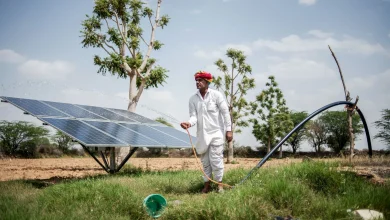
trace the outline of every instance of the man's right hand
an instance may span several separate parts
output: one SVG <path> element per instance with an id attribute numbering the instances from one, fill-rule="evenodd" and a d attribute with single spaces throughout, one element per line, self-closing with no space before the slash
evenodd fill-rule
<path id="1" fill-rule="evenodd" d="M 190 123 L 188 122 L 183 122 L 180 124 L 183 129 L 187 129 L 191 127 Z"/>

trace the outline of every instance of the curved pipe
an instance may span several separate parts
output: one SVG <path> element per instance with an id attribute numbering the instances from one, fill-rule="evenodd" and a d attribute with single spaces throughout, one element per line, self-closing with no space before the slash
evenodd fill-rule
<path id="1" fill-rule="evenodd" d="M 283 138 L 266 156 L 255 166 L 241 182 L 236 185 L 238 185 L 244 182 L 253 172 L 255 170 L 261 167 L 269 158 L 286 140 L 297 130 L 302 127 L 305 123 L 318 114 L 332 107 L 339 105 L 347 105 L 352 106 L 355 104 L 350 102 L 344 101 L 339 101 L 327 105 L 317 110 L 311 114 L 305 119 L 300 123 Z M 372 149 L 370 137 L 368 127 L 363 114 L 358 107 L 356 109 L 363 123 L 366 135 L 370 158 L 372 155 Z"/>

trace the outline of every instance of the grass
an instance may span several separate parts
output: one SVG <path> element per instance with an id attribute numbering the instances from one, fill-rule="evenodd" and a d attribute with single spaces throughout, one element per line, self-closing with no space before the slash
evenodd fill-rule
<path id="1" fill-rule="evenodd" d="M 150 194 L 155 193 L 161 194 L 168 200 L 168 206 L 159 219 L 271 219 L 275 216 L 291 216 L 301 219 L 355 219 L 347 209 L 371 208 L 384 213 L 386 219 L 390 219 L 390 184 L 380 185 L 374 185 L 365 179 L 347 171 L 336 171 L 340 163 L 306 162 L 277 168 L 258 169 L 246 182 L 220 194 L 215 192 L 205 195 L 199 193 L 203 185 L 200 171 L 178 171 L 154 172 L 128 166 L 119 173 L 114 175 L 104 175 L 79 179 L 68 180 L 52 185 L 39 184 L 35 181 L 9 181 L 0 183 L 0 213 L 1 219 L 152 219 L 146 213 L 142 206 L 143 199 Z M 247 169 L 232 169 L 225 174 L 225 183 L 232 185 L 239 182 L 247 173 Z"/>

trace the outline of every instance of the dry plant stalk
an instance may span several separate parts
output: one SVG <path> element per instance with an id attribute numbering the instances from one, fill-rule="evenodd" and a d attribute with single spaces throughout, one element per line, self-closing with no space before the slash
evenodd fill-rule
<path id="1" fill-rule="evenodd" d="M 351 164 L 354 154 L 354 136 L 352 124 L 352 117 L 354 113 L 355 108 L 357 108 L 357 103 L 359 99 L 359 97 L 358 95 L 353 106 L 346 106 L 347 110 L 348 124 L 348 129 L 350 140 L 350 152 L 349 161 Z M 352 100 L 350 97 L 350 93 L 347 89 L 345 84 L 341 68 L 338 61 L 336 56 L 329 45 L 328 46 L 335 61 L 338 67 L 339 73 L 340 73 L 341 79 L 343 85 L 345 97 L 346 101 L 350 101 Z"/>

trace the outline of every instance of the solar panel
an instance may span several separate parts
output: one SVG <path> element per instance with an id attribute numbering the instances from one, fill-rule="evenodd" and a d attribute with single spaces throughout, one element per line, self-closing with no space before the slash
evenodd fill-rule
<path id="1" fill-rule="evenodd" d="M 135 113 L 127 111 L 128 110 L 115 109 L 109 108 L 109 110 L 126 117 L 131 119 L 140 123 L 143 123 L 152 124 L 166 126 L 158 122 L 145 117 Z"/>
<path id="2" fill-rule="evenodd" d="M 78 107 L 72 104 L 55 102 L 47 101 L 42 101 L 45 103 L 57 109 L 58 109 L 75 118 L 80 118 L 99 119 L 105 119 L 101 117 L 84 109 Z"/>
<path id="3" fill-rule="evenodd" d="M 41 116 L 62 117 L 69 117 L 69 115 L 67 115 L 37 100 L 25 99 L 9 97 L 4 97 L 2 96 L 1 98 L 8 101 L 24 111 L 28 112 L 29 113 L 38 117 Z"/>
<path id="4" fill-rule="evenodd" d="M 139 133 L 144 134 L 153 139 L 163 144 L 168 147 L 180 147 L 185 148 L 190 147 L 189 144 L 172 136 L 168 135 L 150 127 L 150 126 L 138 124 L 130 124 L 120 123 L 121 125 L 134 131 Z M 169 128 L 172 129 L 174 128 Z"/>
<path id="5" fill-rule="evenodd" d="M 47 118 L 41 118 L 39 119 L 49 124 L 59 130 L 69 135 L 80 142 L 82 144 L 86 146 L 101 147 L 128 147 L 128 144 L 92 127 L 81 121 L 74 119 L 69 119 Z"/>
<path id="6" fill-rule="evenodd" d="M 182 132 L 176 129 L 170 127 L 154 126 L 152 128 L 177 138 L 185 142 L 187 143 L 185 144 L 190 144 L 190 140 L 188 134 L 184 132 Z M 191 135 L 192 142 L 195 146 L 196 141 L 197 141 L 196 137 L 195 137 Z"/>
<path id="7" fill-rule="evenodd" d="M 105 109 L 100 107 L 91 106 L 81 105 L 76 105 L 78 106 L 96 114 L 102 117 L 112 121 L 118 121 L 133 122 L 137 122 L 133 120 Z"/>
<path id="8" fill-rule="evenodd" d="M 125 110 L 73 104 L 49 101 L 45 101 L 8 97 L 0 97 L 21 109 L 35 116 L 59 130 L 67 134 L 78 141 L 85 146 L 106 147 L 159 147 L 186 148 L 191 147 L 187 134 L 158 122 L 137 114 Z M 197 138 L 192 137 L 194 144 Z"/>
<path id="9" fill-rule="evenodd" d="M 112 122 L 87 121 L 83 121 L 111 135 L 116 137 L 121 140 L 125 142 L 129 145 L 133 147 L 133 146 L 140 147 L 165 147 L 165 145 L 164 144 L 152 139 L 147 137 L 150 134 L 135 132 L 131 130 L 130 130 L 125 127 Z M 138 123 L 138 126 L 145 126 L 143 125 L 139 125 Z"/>

